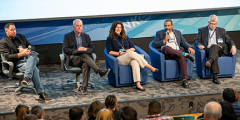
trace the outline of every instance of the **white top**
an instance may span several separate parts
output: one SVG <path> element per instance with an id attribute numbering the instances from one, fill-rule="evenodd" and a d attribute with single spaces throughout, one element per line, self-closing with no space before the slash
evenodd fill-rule
<path id="1" fill-rule="evenodd" d="M 179 50 L 179 46 L 178 46 L 176 38 L 174 32 L 170 32 L 172 33 L 169 33 L 170 39 L 165 43 L 166 45 L 164 46 L 168 46 L 175 50 Z M 163 48 L 162 46 L 161 50 Z"/>

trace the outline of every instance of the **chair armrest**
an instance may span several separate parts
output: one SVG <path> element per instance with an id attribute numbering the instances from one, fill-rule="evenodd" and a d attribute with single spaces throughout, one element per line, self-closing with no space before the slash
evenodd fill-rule
<path id="1" fill-rule="evenodd" d="M 144 59 L 149 63 L 150 59 L 150 56 L 143 50 L 137 46 L 135 46 L 135 51 L 139 54 L 143 54 L 144 55 Z"/>
<path id="2" fill-rule="evenodd" d="M 97 57 L 95 53 L 93 53 L 91 54 L 94 61 L 96 62 Z"/>
<path id="3" fill-rule="evenodd" d="M 3 67 L 6 65 L 8 65 L 8 69 L 9 67 L 8 71 L 9 71 L 8 75 L 10 78 L 11 80 L 13 76 L 14 63 L 10 61 L 2 61 L 3 69 L 4 72 L 4 68 L 6 71 L 6 68 Z"/>
<path id="4" fill-rule="evenodd" d="M 118 74 L 118 65 L 119 67 L 118 63 L 118 59 L 113 56 L 108 54 L 108 52 L 107 54 L 105 50 L 104 52 L 105 58 L 108 63 L 109 66 L 112 71 L 116 74 Z"/>
<path id="5" fill-rule="evenodd" d="M 59 57 L 60 57 L 61 67 L 64 71 L 65 68 L 64 67 L 64 58 L 65 58 L 64 54 L 60 54 Z"/>
<path id="6" fill-rule="evenodd" d="M 206 59 L 205 55 L 206 57 L 205 53 L 206 54 L 205 50 L 198 49 L 194 44 L 195 56 L 195 61 L 197 74 L 201 76 L 204 76 L 205 73 L 204 72 L 206 68 L 205 69 L 205 64 L 206 60 L 204 59 Z"/>

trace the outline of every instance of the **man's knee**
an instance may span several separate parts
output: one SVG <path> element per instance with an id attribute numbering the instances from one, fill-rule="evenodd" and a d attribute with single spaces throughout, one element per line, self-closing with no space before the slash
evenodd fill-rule
<path id="1" fill-rule="evenodd" d="M 89 69 L 89 66 L 85 63 L 82 64 L 82 69 Z"/>

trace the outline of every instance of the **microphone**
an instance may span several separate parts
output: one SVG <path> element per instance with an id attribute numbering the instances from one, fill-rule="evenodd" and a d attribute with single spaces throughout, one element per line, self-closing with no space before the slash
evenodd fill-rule
<path id="1" fill-rule="evenodd" d="M 169 30 L 167 30 L 166 33 L 166 35 L 169 35 Z M 169 40 L 170 39 L 166 40 L 169 41 Z"/>
<path id="2" fill-rule="evenodd" d="M 166 34 L 169 35 L 169 30 L 168 31 L 167 29 Z"/>
<path id="3" fill-rule="evenodd" d="M 31 45 L 29 45 L 27 49 L 30 50 L 31 50 Z"/>

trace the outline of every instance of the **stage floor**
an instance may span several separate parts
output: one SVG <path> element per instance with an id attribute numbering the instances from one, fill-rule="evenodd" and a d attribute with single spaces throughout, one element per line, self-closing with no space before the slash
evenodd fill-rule
<path id="1" fill-rule="evenodd" d="M 9 80 L 7 76 L 0 75 L 0 113 L 7 112 L 13 112 L 15 108 L 18 104 L 25 104 L 31 107 L 37 104 L 41 105 L 44 108 L 48 108 L 68 106 L 86 104 L 90 104 L 92 101 L 97 100 L 103 102 L 107 95 L 114 94 L 117 96 L 118 101 L 154 98 L 171 96 L 190 95 L 209 93 L 221 93 L 225 87 L 226 88 L 231 87 L 240 90 L 240 57 L 237 57 L 235 76 L 232 78 L 219 78 L 221 82 L 220 85 L 212 83 L 212 79 L 202 79 L 196 75 L 196 69 L 194 66 L 193 73 L 193 77 L 188 82 L 190 86 L 189 88 L 183 88 L 181 85 L 181 81 L 165 82 L 161 82 L 153 79 L 151 72 L 149 72 L 148 83 L 142 86 L 146 89 L 145 93 L 138 90 L 133 86 L 124 87 L 116 88 L 108 83 L 107 76 L 102 79 L 96 74 L 92 70 L 91 73 L 90 82 L 93 82 L 95 84 L 95 88 L 91 89 L 88 89 L 90 93 L 87 95 L 83 95 L 77 90 L 75 85 L 69 86 L 67 90 L 62 90 L 62 84 L 64 83 L 69 79 L 75 79 L 75 74 L 71 73 L 67 73 L 60 69 L 60 65 L 39 65 L 41 81 L 44 87 L 46 93 L 52 98 L 52 102 L 38 102 L 38 96 L 31 91 L 26 90 L 19 95 L 14 94 L 14 89 L 10 89 L 9 88 L 10 92 L 4 92 L 3 86 L 15 85 L 14 84 L 19 81 L 15 80 Z M 105 61 L 97 61 L 97 65 L 98 65 L 103 69 L 105 69 Z"/>

